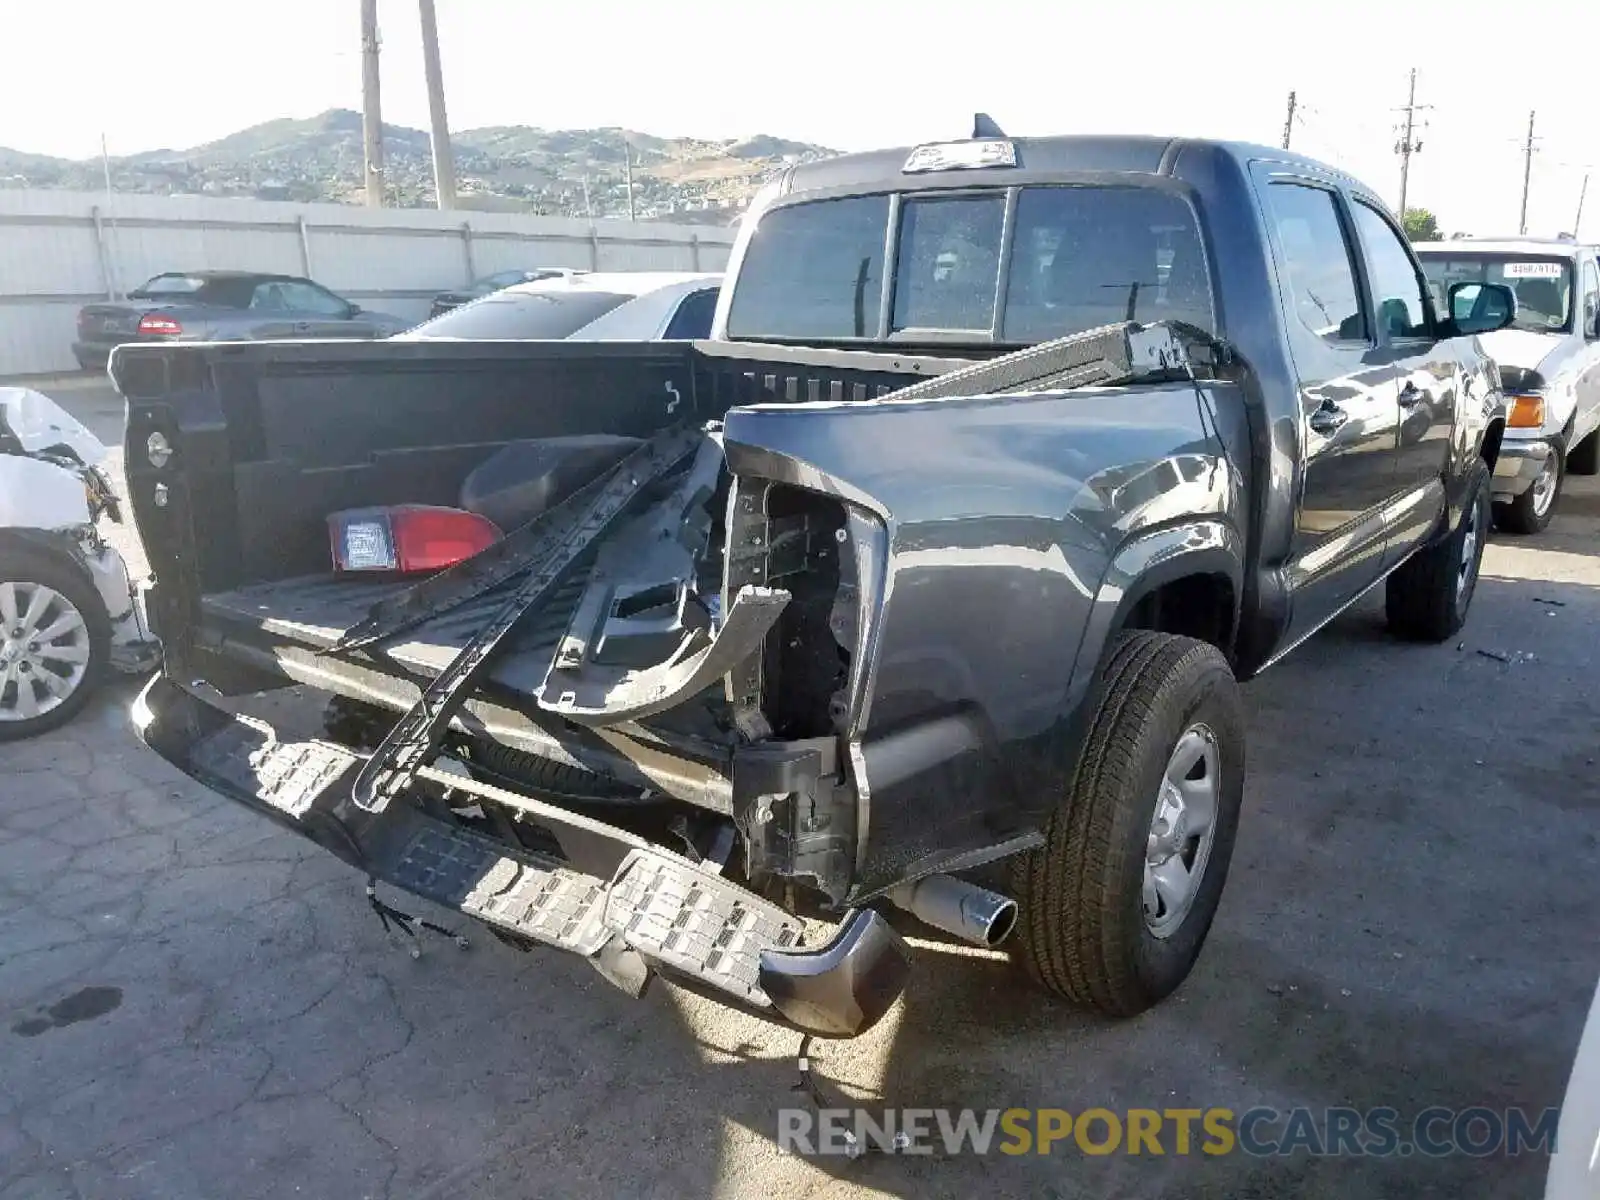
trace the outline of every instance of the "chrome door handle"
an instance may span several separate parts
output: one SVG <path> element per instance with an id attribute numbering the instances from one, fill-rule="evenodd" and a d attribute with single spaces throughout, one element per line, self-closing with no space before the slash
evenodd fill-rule
<path id="1" fill-rule="evenodd" d="M 1309 419 L 1310 428 L 1315 432 L 1326 435 L 1336 432 L 1349 418 L 1348 412 L 1336 405 L 1325 403 L 1313 412 Z"/>
<path id="2" fill-rule="evenodd" d="M 1401 390 L 1399 394 L 1399 403 L 1404 408 L 1411 408 L 1422 402 L 1426 394 L 1409 381 Z"/>

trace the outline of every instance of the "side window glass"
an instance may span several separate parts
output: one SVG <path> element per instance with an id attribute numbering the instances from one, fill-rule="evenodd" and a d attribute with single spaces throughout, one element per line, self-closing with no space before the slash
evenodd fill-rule
<path id="1" fill-rule="evenodd" d="M 1421 282 L 1416 269 L 1401 237 L 1387 219 L 1371 207 L 1358 201 L 1354 206 L 1355 219 L 1368 255 L 1379 328 L 1390 338 L 1426 337 L 1431 335 Z"/>
<path id="2" fill-rule="evenodd" d="M 718 298 L 718 289 L 710 288 L 691 293 L 682 299 L 664 334 L 664 340 L 702 340 L 710 337 L 711 326 Z"/>
<path id="3" fill-rule="evenodd" d="M 1368 337 L 1351 248 L 1332 192 L 1311 185 L 1275 184 L 1268 189 L 1269 206 L 1283 256 L 1293 306 L 1301 322 L 1316 335 L 1328 342 L 1365 341 Z"/>
<path id="4" fill-rule="evenodd" d="M 1593 259 L 1584 262 L 1581 271 L 1582 311 L 1584 324 L 1584 332 L 1592 335 L 1595 331 L 1596 318 L 1600 313 L 1600 274 Z"/>
<path id="5" fill-rule="evenodd" d="M 279 283 L 260 283 L 253 289 L 249 305 L 251 310 L 284 311 L 289 307 L 284 294 L 283 285 Z"/>
<path id="6" fill-rule="evenodd" d="M 289 282 L 281 285 L 289 307 L 297 311 L 337 317 L 345 316 L 348 310 L 344 302 L 316 286 L 306 283 Z"/>

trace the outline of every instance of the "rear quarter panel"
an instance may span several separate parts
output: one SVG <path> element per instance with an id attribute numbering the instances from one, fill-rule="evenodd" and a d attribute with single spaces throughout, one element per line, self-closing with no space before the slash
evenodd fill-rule
<path id="1" fill-rule="evenodd" d="M 857 749 L 857 783 L 871 793 L 870 850 L 859 885 L 868 891 L 924 852 L 947 852 L 1052 804 L 1074 743 L 1071 724 L 1099 664 L 1100 646 L 1131 594 L 1118 564 L 1146 560 L 1145 547 L 1172 542 L 1163 553 L 1191 549 L 1230 574 L 1237 597 L 1248 434 L 1236 387 L 1185 383 L 962 399 L 755 406 L 728 413 L 725 444 L 731 469 L 834 495 L 877 531 L 864 586 L 876 591 L 873 642 L 858 655 L 848 738 Z M 982 744 L 964 761 L 881 788 L 866 769 L 875 740 L 952 711 L 969 716 Z"/>

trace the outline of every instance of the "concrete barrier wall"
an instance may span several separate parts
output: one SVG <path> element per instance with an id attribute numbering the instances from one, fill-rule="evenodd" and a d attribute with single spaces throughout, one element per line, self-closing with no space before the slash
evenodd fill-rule
<path id="1" fill-rule="evenodd" d="M 78 307 L 86 303 L 117 297 L 162 271 L 216 269 L 262 270 L 307 276 L 363 306 L 421 320 L 434 294 L 501 269 L 558 265 L 596 270 L 715 270 L 725 266 L 734 233 L 730 228 L 616 220 L 590 221 L 486 212 L 383 209 L 196 197 L 168 197 L 0 189 L 0 378 L 77 370 L 70 350 Z"/>

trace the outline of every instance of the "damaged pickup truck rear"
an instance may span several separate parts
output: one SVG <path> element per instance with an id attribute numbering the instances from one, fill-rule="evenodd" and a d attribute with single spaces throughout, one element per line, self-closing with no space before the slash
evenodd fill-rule
<path id="1" fill-rule="evenodd" d="M 634 994 L 658 975 L 810 1034 L 850 1037 L 872 1026 L 906 986 L 911 919 L 983 946 L 1006 942 L 1042 987 L 1117 1016 L 1145 1011 L 1188 976 L 1217 910 L 1238 826 L 1247 759 L 1238 686 L 1381 582 L 1396 633 L 1437 642 L 1460 628 L 1475 587 L 1504 412 L 1498 377 L 1473 338 L 1515 312 L 1505 290 L 1474 284 L 1473 324 L 1436 312 L 1404 237 L 1372 191 L 1322 165 L 1264 147 L 1144 138 L 1011 139 L 992 136 L 793 166 L 742 223 L 710 342 L 636 345 L 566 343 L 292 343 L 119 348 L 111 372 L 128 403 L 127 462 L 133 507 L 156 575 L 150 605 L 167 661 L 134 708 L 145 742 L 197 780 L 314 840 L 373 879 L 463 911 L 514 944 L 571 951 Z M 237 699 L 293 682 L 328 693 L 326 719 L 308 735 L 274 731 Z"/>

